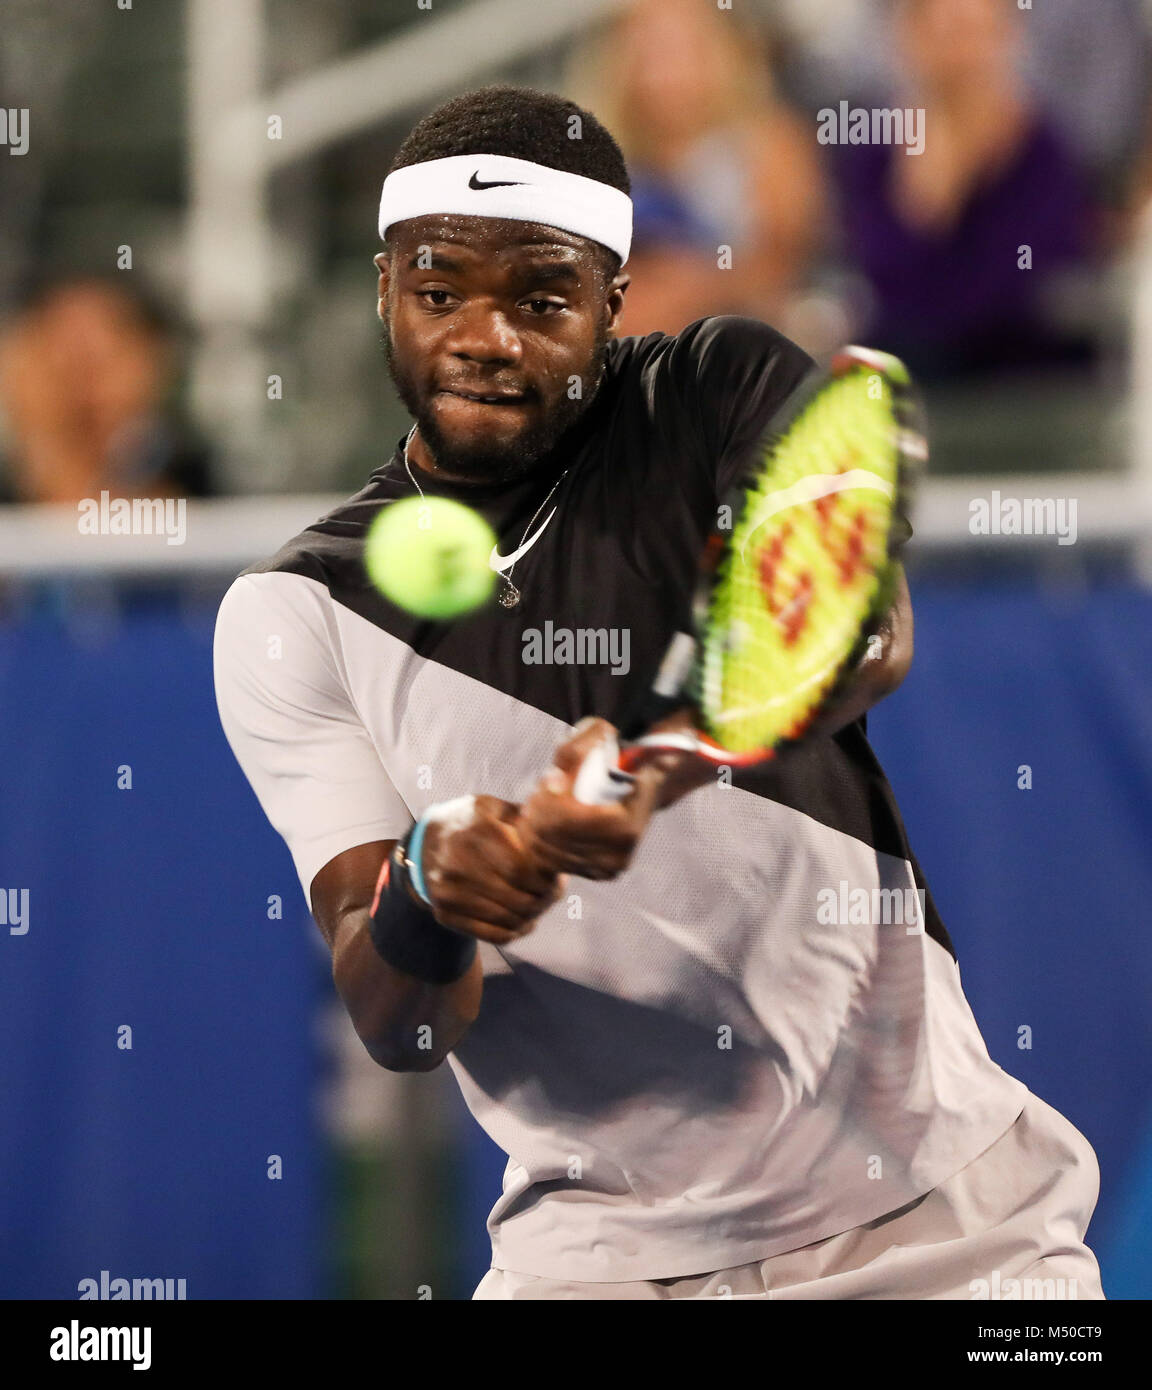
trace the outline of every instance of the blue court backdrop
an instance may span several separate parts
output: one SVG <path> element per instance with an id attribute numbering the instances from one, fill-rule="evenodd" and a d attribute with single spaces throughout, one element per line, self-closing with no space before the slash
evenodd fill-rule
<path id="1" fill-rule="evenodd" d="M 29 892 L 27 927 L 0 922 L 0 1297 L 76 1297 L 83 1278 L 185 1278 L 188 1298 L 317 1298 L 327 1292 L 327 1178 L 318 1099 L 324 1078 L 315 1019 L 330 982 L 286 849 L 266 822 L 219 731 L 211 683 L 212 608 L 162 601 L 90 610 L 67 592 L 0 623 L 0 890 Z M 914 587 L 918 656 L 906 686 L 870 717 L 870 734 L 897 792 L 911 837 L 957 948 L 965 987 L 993 1057 L 1078 1125 L 1096 1147 L 1104 1176 L 1091 1234 L 1111 1298 L 1152 1297 L 1152 931 L 1152 595 L 1121 583 L 1057 594 L 1024 582 L 977 588 L 924 581 Z M 504 1160 L 468 1119 L 460 1120 L 462 1298 L 488 1267 L 484 1218 L 497 1190 Z"/>

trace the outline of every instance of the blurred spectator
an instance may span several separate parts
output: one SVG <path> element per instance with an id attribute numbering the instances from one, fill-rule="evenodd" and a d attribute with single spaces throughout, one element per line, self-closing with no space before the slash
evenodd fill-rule
<path id="1" fill-rule="evenodd" d="M 1129 193 L 1133 168 L 1146 138 L 1152 70 L 1152 46 L 1145 0 L 1093 0 L 1070 4 L 1034 4 L 1023 25 L 1028 38 L 1022 61 L 1031 88 L 1090 172 L 1099 197 L 1112 208 L 1125 202 Z"/>
<path id="2" fill-rule="evenodd" d="M 1145 0 L 1032 0 L 1028 5 L 1014 1 L 1020 13 L 1018 52 L 1020 70 L 1042 109 L 1058 127 L 1087 170 L 1100 197 L 1111 207 L 1126 201 L 1133 163 L 1144 143 L 1152 88 L 1152 4 Z M 813 110 L 845 97 L 854 104 L 881 105 L 900 83 L 903 56 L 893 44 L 888 18 L 894 8 L 892 0 L 774 0 L 795 42 L 788 82 Z"/>
<path id="3" fill-rule="evenodd" d="M 823 176 L 811 128 L 776 96 L 762 42 L 732 15 L 708 0 L 634 0 L 578 59 L 572 84 L 620 141 L 631 171 L 635 213 L 634 250 L 628 268 L 634 278 L 625 302 L 622 333 L 674 332 L 703 315 L 741 311 L 778 321 L 791 293 L 798 288 L 819 245 L 825 202 Z"/>
<path id="4" fill-rule="evenodd" d="M 0 500 L 51 503 L 75 502 L 107 489 L 116 496 L 201 496 L 211 492 L 207 450 L 177 422 L 168 395 L 175 368 L 174 332 L 156 305 L 122 280 L 76 277 L 57 280 L 35 291 L 0 334 L 0 410 L 4 418 L 6 454 L 0 485 Z"/>
<path id="5" fill-rule="evenodd" d="M 895 41 L 910 88 L 894 99 L 924 110 L 924 149 L 916 155 L 897 145 L 870 144 L 842 147 L 838 159 L 847 252 L 866 276 L 874 296 L 873 316 L 862 334 L 870 341 L 903 355 L 922 376 L 1085 359 L 1091 353 L 1084 334 L 1059 327 L 1050 307 L 1062 272 L 1090 267 L 1093 221 L 1089 181 L 1057 129 L 1036 109 L 1018 72 L 1022 16 L 1013 0 L 894 0 Z"/>

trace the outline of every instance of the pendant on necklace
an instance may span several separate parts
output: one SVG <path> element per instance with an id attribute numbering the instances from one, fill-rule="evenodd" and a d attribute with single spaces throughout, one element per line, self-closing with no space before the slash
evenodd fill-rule
<path id="1" fill-rule="evenodd" d="M 521 593 L 506 575 L 501 575 L 501 585 L 498 600 L 501 606 L 510 609 L 518 605 L 521 598 Z"/>

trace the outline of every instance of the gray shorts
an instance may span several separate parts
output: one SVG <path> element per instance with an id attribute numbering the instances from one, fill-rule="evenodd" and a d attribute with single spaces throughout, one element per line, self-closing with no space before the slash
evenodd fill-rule
<path id="1" fill-rule="evenodd" d="M 1093 1147 L 1067 1119 L 1031 1093 L 1022 1112 L 1006 1133 L 957 1174 L 906 1206 L 866 1224 L 799 1249 L 729 1269 L 685 1277 L 616 1283 L 565 1281 L 492 1268 L 474 1291 L 473 1299 L 662 1299 L 716 1297 L 768 1300 L 1086 1300 L 1103 1299 L 1098 1262 L 1083 1240 L 1099 1193 L 1099 1170 Z"/>

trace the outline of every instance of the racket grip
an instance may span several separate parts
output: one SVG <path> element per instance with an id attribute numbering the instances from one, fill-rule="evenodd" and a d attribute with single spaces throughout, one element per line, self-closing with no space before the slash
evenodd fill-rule
<path id="1" fill-rule="evenodd" d="M 615 739 L 609 739 L 593 748 L 585 758 L 576 777 L 573 787 L 573 798 L 585 805 L 608 805 L 626 798 L 634 788 L 634 778 L 618 766 L 619 748 Z"/>

